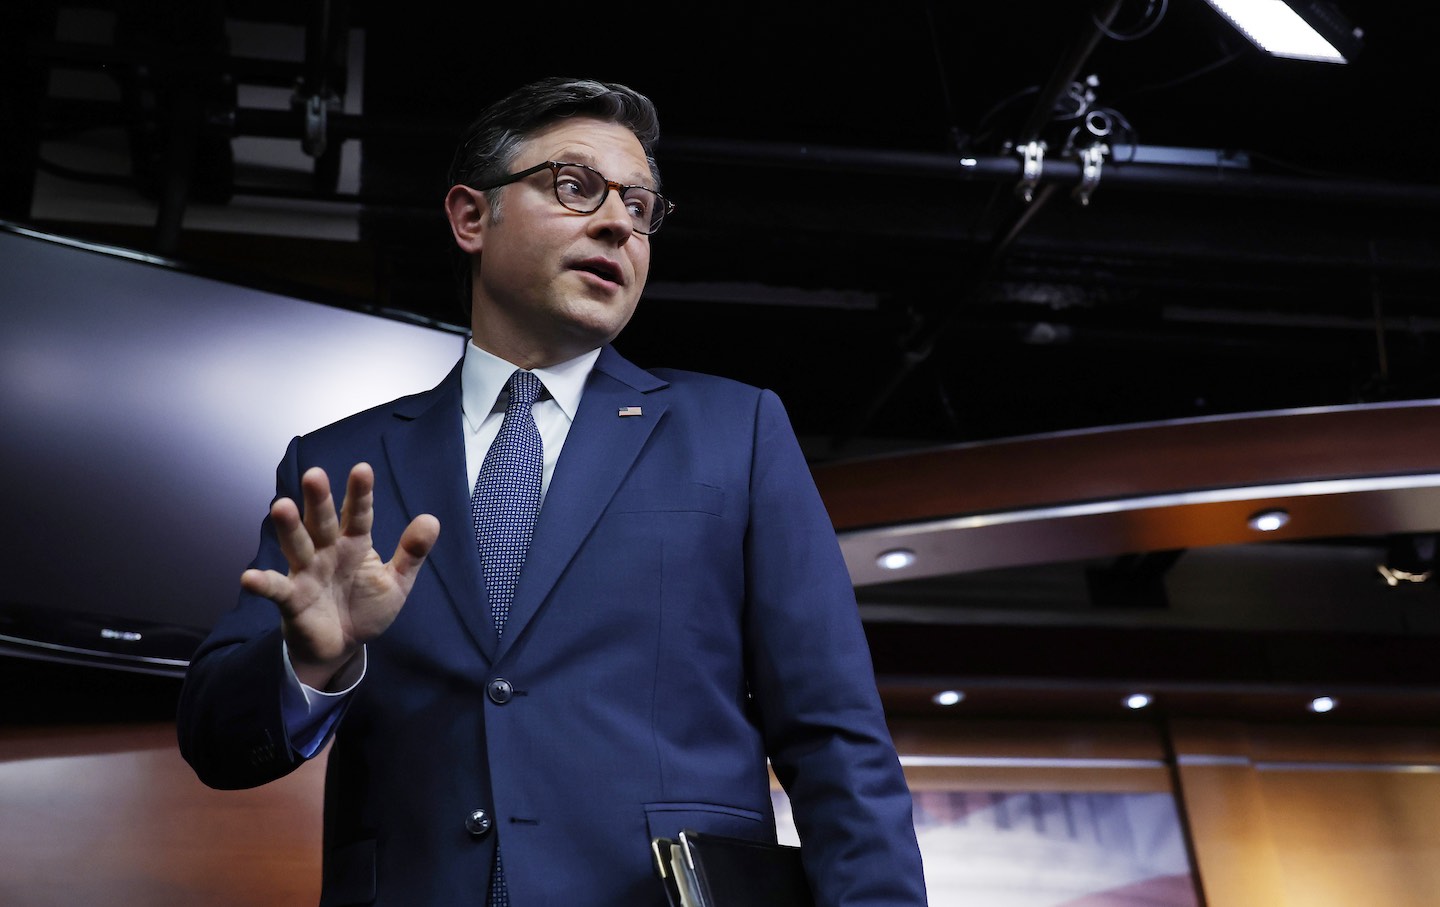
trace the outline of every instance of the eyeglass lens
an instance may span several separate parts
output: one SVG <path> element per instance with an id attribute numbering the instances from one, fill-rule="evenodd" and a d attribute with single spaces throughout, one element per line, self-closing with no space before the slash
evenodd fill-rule
<path id="1" fill-rule="evenodd" d="M 593 213 L 602 205 L 609 187 L 605 178 L 597 171 L 584 165 L 563 164 L 554 170 L 555 193 L 562 205 L 579 213 Z M 660 196 L 648 188 L 633 186 L 623 190 L 622 198 L 637 231 L 648 234 L 656 231 L 664 217 L 666 207 Z"/>

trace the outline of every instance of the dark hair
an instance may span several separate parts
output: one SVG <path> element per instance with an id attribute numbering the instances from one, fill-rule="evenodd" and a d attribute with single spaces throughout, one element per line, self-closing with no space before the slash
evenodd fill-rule
<path id="1" fill-rule="evenodd" d="M 575 116 L 591 117 L 625 126 L 635 135 L 643 149 L 655 188 L 660 189 L 660 174 L 653 150 L 659 136 L 658 115 L 650 98 L 624 85 L 593 80 L 550 77 L 524 85 L 487 107 L 465 130 L 450 165 L 448 186 L 460 185 L 479 186 L 501 179 L 511 171 L 516 153 L 527 139 L 560 120 Z M 470 307 L 470 259 L 457 251 L 456 267 L 463 310 L 468 314 Z M 491 207 L 498 207 L 500 188 L 486 192 Z"/>
<path id="2" fill-rule="evenodd" d="M 518 149 L 525 140 L 559 120 L 577 116 L 592 117 L 624 126 L 634 133 L 642 147 L 657 190 L 659 186 L 659 173 L 653 150 L 659 135 L 658 116 L 650 99 L 626 86 L 598 81 L 554 77 L 537 81 L 521 87 L 490 106 L 466 129 L 452 162 L 448 184 L 483 185 L 501 178 L 510 172 Z"/>

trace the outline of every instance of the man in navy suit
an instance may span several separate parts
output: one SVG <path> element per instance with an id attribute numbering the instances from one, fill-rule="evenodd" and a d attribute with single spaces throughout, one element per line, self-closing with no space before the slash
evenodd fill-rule
<path id="1" fill-rule="evenodd" d="M 851 585 L 832 528 L 782 406 L 773 393 L 712 376 L 635 367 L 608 346 L 631 318 L 648 276 L 652 236 L 673 207 L 662 195 L 653 149 L 659 131 L 651 102 L 623 85 L 550 78 L 516 90 L 473 124 L 458 152 L 445 207 L 457 247 L 468 259 L 473 334 L 462 359 L 438 388 L 369 410 L 293 441 L 277 471 L 277 492 L 237 608 L 221 619 L 192 661 L 178 713 L 181 750 L 204 782 L 219 788 L 253 787 L 286 774 L 328 745 L 322 905 L 581 907 L 640 907 L 665 903 L 649 857 L 649 840 L 689 829 L 774 841 L 769 768 L 789 794 L 812 887 L 820 907 L 924 905 L 925 889 L 906 782 L 887 730 Z M 499 431 L 516 369 L 535 375 L 544 388 L 531 410 L 543 450 L 539 512 L 506 618 L 491 615 L 471 499 L 487 450 Z"/>

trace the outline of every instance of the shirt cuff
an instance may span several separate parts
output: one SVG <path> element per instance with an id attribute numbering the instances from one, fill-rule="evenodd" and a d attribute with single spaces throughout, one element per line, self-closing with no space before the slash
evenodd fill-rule
<path id="1" fill-rule="evenodd" d="M 286 679 L 282 686 L 282 717 L 287 734 L 295 751 L 305 758 L 311 758 L 322 749 L 337 723 L 345 701 L 363 679 L 368 665 L 368 652 L 363 646 L 358 658 L 352 658 L 332 680 L 332 685 L 341 688 L 335 692 L 320 691 L 300 681 L 289 658 L 288 645 L 282 641 L 282 658 Z"/>

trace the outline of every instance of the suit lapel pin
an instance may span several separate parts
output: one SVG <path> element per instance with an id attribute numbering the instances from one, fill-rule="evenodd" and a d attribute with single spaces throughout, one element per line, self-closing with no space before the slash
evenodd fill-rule
<path id="1" fill-rule="evenodd" d="M 634 416 L 642 416 L 642 408 L 639 406 L 633 405 L 620 408 L 616 414 L 621 417 Z"/>

